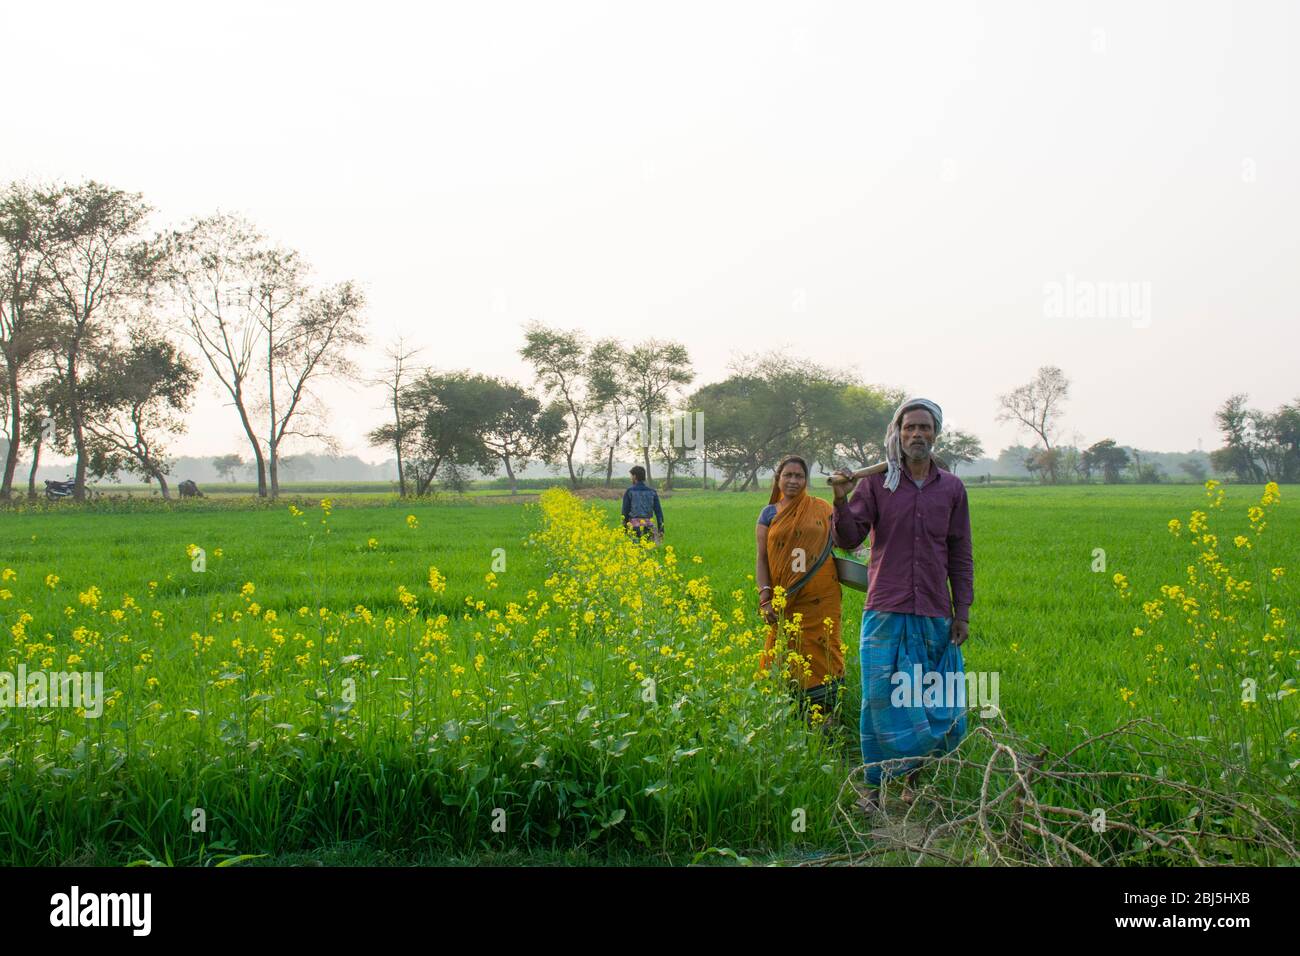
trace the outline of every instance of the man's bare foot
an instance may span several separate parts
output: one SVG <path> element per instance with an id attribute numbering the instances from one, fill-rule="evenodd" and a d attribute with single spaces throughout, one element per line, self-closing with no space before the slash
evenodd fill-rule
<path id="1" fill-rule="evenodd" d="M 919 769 L 907 775 L 899 796 L 900 801 L 909 806 L 916 800 L 917 794 L 914 788 L 919 774 Z"/>
<path id="2" fill-rule="evenodd" d="M 857 801 L 857 806 L 860 811 L 867 815 L 872 815 L 880 809 L 879 796 L 879 790 L 875 788 L 867 788 L 859 791 L 860 795 Z"/>

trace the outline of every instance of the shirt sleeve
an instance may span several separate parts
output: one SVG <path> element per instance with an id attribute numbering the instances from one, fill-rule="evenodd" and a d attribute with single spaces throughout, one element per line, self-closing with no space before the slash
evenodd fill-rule
<path id="1" fill-rule="evenodd" d="M 653 503 L 654 511 L 659 527 L 662 528 L 664 524 L 664 519 L 659 496 L 656 490 L 652 493 L 654 494 Z"/>
<path id="2" fill-rule="evenodd" d="M 625 524 L 630 513 L 630 494 L 631 488 L 625 489 L 625 490 L 622 500 L 622 516 Z"/>
<path id="3" fill-rule="evenodd" d="M 973 603 L 973 553 L 968 498 L 965 486 L 961 483 L 957 497 L 957 501 L 951 516 L 947 539 L 948 551 L 948 576 L 951 587 L 955 618 L 964 620 L 968 618 L 970 607 Z"/>
<path id="4" fill-rule="evenodd" d="M 832 538 L 837 547 L 847 550 L 852 550 L 858 547 L 866 537 L 877 518 L 876 504 L 869 477 L 860 480 L 849 500 L 836 502 L 833 507 L 832 528 Z"/>

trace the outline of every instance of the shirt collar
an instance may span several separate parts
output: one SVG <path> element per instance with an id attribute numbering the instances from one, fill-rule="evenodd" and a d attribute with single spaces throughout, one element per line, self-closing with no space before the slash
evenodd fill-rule
<path id="1" fill-rule="evenodd" d="M 912 481 L 910 472 L 904 467 L 904 474 L 915 489 L 920 490 L 939 480 L 943 472 L 935 463 L 933 457 L 929 460 L 929 469 L 922 485 L 918 488 L 913 480 Z"/>

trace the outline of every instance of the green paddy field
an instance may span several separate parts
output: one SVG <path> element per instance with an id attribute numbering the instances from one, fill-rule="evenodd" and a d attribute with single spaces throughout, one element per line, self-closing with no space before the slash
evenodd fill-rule
<path id="1" fill-rule="evenodd" d="M 187 502 L 112 501 L 0 511 L 0 669 L 101 671 L 108 703 L 98 719 L 69 709 L 11 706 L 0 712 L 0 862 L 9 865 L 148 862 L 191 864 L 252 857 L 252 862 L 668 862 L 809 859 L 844 847 L 840 808 L 853 767 L 857 702 L 849 701 L 836 736 L 813 734 L 739 662 L 763 637 L 753 608 L 754 523 L 767 495 L 685 491 L 665 498 L 665 548 L 634 554 L 615 532 L 617 501 L 502 501 L 480 495 L 418 503 L 376 495 L 293 496 L 271 505 L 222 496 Z M 999 675 L 1001 717 L 1020 735 L 1056 752 L 1141 715 L 1261 773 L 1295 796 L 1297 635 L 1300 517 L 1288 487 L 1252 526 L 1263 487 L 1230 486 L 1218 507 L 1200 486 L 970 487 L 977 589 L 965 666 Z M 1187 570 L 1208 549 L 1231 571 L 1232 596 L 1196 605 L 1201 622 L 1220 604 L 1234 613 L 1211 648 L 1193 637 L 1191 611 L 1161 585 L 1188 586 Z M 858 696 L 857 631 L 863 595 L 845 589 L 844 630 L 852 698 Z M 1195 510 L 1205 511 L 1215 546 L 1188 540 Z M 1255 681 L 1259 700 L 1237 703 L 1242 677 Z"/>

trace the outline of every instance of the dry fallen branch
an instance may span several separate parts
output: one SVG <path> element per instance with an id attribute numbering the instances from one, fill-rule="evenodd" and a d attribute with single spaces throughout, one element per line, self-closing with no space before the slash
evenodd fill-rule
<path id="1" fill-rule="evenodd" d="M 879 809 L 867 816 L 854 803 L 864 767 L 858 767 L 843 786 L 838 808 L 846 850 L 815 862 L 823 864 L 895 863 L 957 865 L 1230 865 L 1296 862 L 1300 821 L 1275 782 L 1192 745 L 1154 721 L 1142 717 L 1095 736 L 1084 731 L 1083 739 L 1059 757 L 1012 732 L 1001 716 L 983 721 L 973 715 L 971 731 L 953 752 L 924 758 L 912 802 L 898 800 L 900 761 L 884 761 Z"/>

